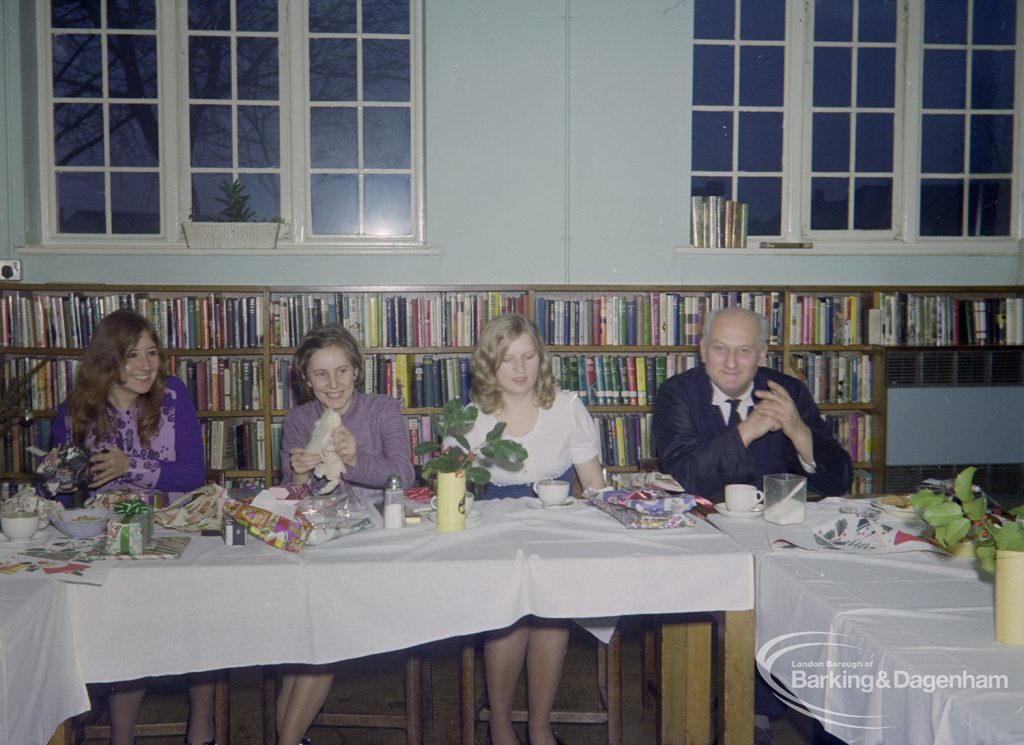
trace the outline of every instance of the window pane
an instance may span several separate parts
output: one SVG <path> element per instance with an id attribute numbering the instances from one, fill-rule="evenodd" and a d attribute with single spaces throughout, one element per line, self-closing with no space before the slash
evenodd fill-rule
<path id="1" fill-rule="evenodd" d="M 277 0 L 236 0 L 236 30 L 243 31 L 274 32 L 278 30 L 278 19 Z"/>
<path id="2" fill-rule="evenodd" d="M 814 53 L 813 105 L 817 107 L 848 107 L 851 103 L 851 50 L 847 48 L 817 47 Z"/>
<path id="3" fill-rule="evenodd" d="M 968 220 L 968 236 L 1006 236 L 1010 234 L 1010 223 L 1012 198 L 1011 194 L 1012 182 L 1007 180 L 971 180 L 969 187 Z"/>
<path id="4" fill-rule="evenodd" d="M 281 166 L 280 149 L 280 119 L 278 106 L 238 106 L 238 166 L 244 168 L 276 168 Z"/>
<path id="5" fill-rule="evenodd" d="M 363 55 L 363 99 L 367 101 L 407 101 L 410 97 L 410 67 L 408 42 L 403 40 L 364 40 L 362 47 Z"/>
<path id="6" fill-rule="evenodd" d="M 408 0 L 363 0 L 362 4 L 363 16 L 363 33 L 408 34 L 410 29 L 410 23 L 409 4 Z"/>
<path id="7" fill-rule="evenodd" d="M 734 101 L 733 95 L 734 77 L 734 53 L 732 47 L 721 45 L 695 45 L 693 56 L 693 105 L 731 105 Z"/>
<path id="8" fill-rule="evenodd" d="M 973 51 L 972 59 L 971 107 L 975 109 L 1012 109 L 1014 105 L 1014 56 L 1014 52 L 1008 51 L 999 52 L 993 51 Z"/>
<path id="9" fill-rule="evenodd" d="M 967 14 L 967 3 L 962 0 L 925 0 L 925 19 L 924 42 L 932 44 L 964 44 L 966 40 Z"/>
<path id="10" fill-rule="evenodd" d="M 411 166 L 410 111 L 405 108 L 365 108 L 364 113 L 364 163 L 366 168 L 389 169 L 406 169 Z"/>
<path id="11" fill-rule="evenodd" d="M 922 118 L 921 151 L 921 171 L 925 173 L 962 173 L 964 169 L 964 154 L 965 118 L 960 115 L 927 115 Z"/>
<path id="12" fill-rule="evenodd" d="M 858 36 L 860 42 L 896 43 L 896 28 L 897 0 L 859 0 L 859 11 Z"/>
<path id="13" fill-rule="evenodd" d="M 272 38 L 243 38 L 237 40 L 238 60 L 238 71 L 237 94 L 240 99 L 277 101 L 279 93 L 278 41 Z"/>
<path id="14" fill-rule="evenodd" d="M 847 172 L 850 167 L 850 115 L 843 113 L 817 113 L 813 115 L 812 158 L 812 170 L 816 172 Z"/>
<path id="15" fill-rule="evenodd" d="M 857 114 L 856 119 L 857 132 L 856 139 L 856 171 L 861 172 L 891 172 L 893 168 L 893 116 L 889 114 Z"/>
<path id="16" fill-rule="evenodd" d="M 62 233 L 102 233 L 106 232 L 104 177 L 102 173 L 57 173 L 57 202 L 58 230 Z"/>
<path id="17" fill-rule="evenodd" d="M 202 167 L 230 168 L 232 164 L 232 134 L 231 111 L 230 106 L 194 105 L 190 107 L 191 166 L 195 168 Z"/>
<path id="18" fill-rule="evenodd" d="M 52 42 L 53 72 L 53 97 L 102 97 L 102 70 L 101 41 L 98 35 L 71 34 L 54 36 Z"/>
<path id="19" fill-rule="evenodd" d="M 189 40 L 189 94 L 191 98 L 208 99 L 228 99 L 231 95 L 231 60 L 229 39 L 222 37 L 205 37 L 191 36 Z"/>
<path id="20" fill-rule="evenodd" d="M 312 175 L 311 188 L 312 227 L 315 235 L 356 235 L 359 230 L 359 188 L 358 177 L 354 175 Z"/>
<path id="21" fill-rule="evenodd" d="M 256 215 L 255 219 L 261 221 L 271 220 L 281 216 L 280 201 L 280 178 L 278 174 L 241 174 L 238 179 L 250 197 L 248 205 Z"/>
<path id="22" fill-rule="evenodd" d="M 358 152 L 356 108 L 328 108 L 318 107 L 312 109 L 310 115 L 311 164 L 312 168 L 355 168 L 358 164 Z"/>
<path id="23" fill-rule="evenodd" d="M 981 2 L 975 1 L 973 8 L 973 44 L 1015 45 L 1015 29 L 1016 25 L 1015 10 L 1015 3 L 1019 8 L 1019 0 L 987 0 Z"/>
<path id="24" fill-rule="evenodd" d="M 223 198 L 221 184 L 232 183 L 232 173 L 193 173 L 191 182 L 192 190 L 192 221 L 220 221 L 224 207 L 217 199 Z"/>
<path id="25" fill-rule="evenodd" d="M 895 103 L 895 48 L 862 48 L 858 50 L 857 91 L 857 106 L 871 108 L 892 108 Z"/>
<path id="26" fill-rule="evenodd" d="M 964 193 L 963 182 L 956 180 L 922 179 L 920 194 L 921 216 L 919 233 L 923 236 L 962 236 L 962 209 Z"/>
<path id="27" fill-rule="evenodd" d="M 784 94 L 784 51 L 782 47 L 746 46 L 740 49 L 740 106 L 782 106 Z"/>
<path id="28" fill-rule="evenodd" d="M 844 178 L 819 178 L 812 178 L 811 190 L 811 230 L 846 230 L 848 226 L 849 200 L 848 189 L 848 180 Z"/>
<path id="29" fill-rule="evenodd" d="M 814 41 L 823 41 L 847 42 L 852 41 L 853 25 L 853 0 L 815 0 L 814 15 Z"/>
<path id="30" fill-rule="evenodd" d="M 739 115 L 739 136 L 738 169 L 742 171 L 759 171 L 782 172 L 783 114 L 774 112 L 745 112 L 741 111 Z"/>
<path id="31" fill-rule="evenodd" d="M 160 198 L 159 175 L 155 173 L 112 173 L 111 178 L 111 186 L 112 232 L 116 234 L 158 234 L 160 230 Z"/>
<path id="32" fill-rule="evenodd" d="M 786 4 L 784 0 L 741 0 L 741 38 L 745 40 L 762 40 L 785 41 Z"/>
<path id="33" fill-rule="evenodd" d="M 940 50 L 930 49 L 925 51 L 924 62 L 922 103 L 925 108 L 963 108 L 966 100 L 966 53 L 962 50 Z"/>
<path id="34" fill-rule="evenodd" d="M 734 36 L 735 19 L 734 15 L 735 11 L 734 3 L 720 0 L 696 0 L 694 8 L 694 35 L 696 39 L 732 40 Z"/>
<path id="35" fill-rule="evenodd" d="M 731 198 L 731 180 L 727 178 L 694 176 L 691 180 L 691 196 L 722 196 L 727 198 Z"/>
<path id="36" fill-rule="evenodd" d="M 356 0 L 309 0 L 309 31 L 313 33 L 356 33 Z"/>
<path id="37" fill-rule="evenodd" d="M 95 29 L 101 27 L 100 10 L 100 0 L 52 0 L 51 7 L 51 27 L 56 28 L 90 28 Z"/>
<path id="38" fill-rule="evenodd" d="M 373 236 L 404 235 L 411 235 L 411 192 L 409 176 L 404 175 L 366 175 L 365 180 L 366 220 L 365 233 Z"/>
<path id="39" fill-rule="evenodd" d="M 157 81 L 157 45 L 155 36 L 111 34 L 108 37 L 108 84 L 110 98 L 156 98 L 158 94 Z"/>
<path id="40" fill-rule="evenodd" d="M 230 0 L 189 0 L 188 7 L 188 30 L 230 30 Z"/>
<path id="41" fill-rule="evenodd" d="M 694 111 L 692 115 L 693 128 L 692 169 L 699 171 L 732 171 L 732 114 L 728 112 L 714 112 Z"/>
<path id="42" fill-rule="evenodd" d="M 54 108 L 54 135 L 55 161 L 58 166 L 104 166 L 104 135 L 101 105 L 69 104 L 56 104 Z"/>
<path id="43" fill-rule="evenodd" d="M 892 178 L 856 178 L 854 189 L 854 230 L 892 230 Z"/>
<path id="44" fill-rule="evenodd" d="M 356 99 L 356 41 L 345 39 L 311 39 L 310 44 L 310 99 L 316 101 L 347 101 Z"/>
<path id="45" fill-rule="evenodd" d="M 159 167 L 159 131 L 157 105 L 111 105 L 109 114 L 110 118 L 110 158 L 112 166 L 151 167 Z"/>
<path id="46" fill-rule="evenodd" d="M 778 236 L 781 231 L 781 196 L 782 178 L 742 177 L 737 180 L 737 201 L 749 203 L 748 235 Z"/>
<path id="47" fill-rule="evenodd" d="M 970 173 L 1009 173 L 1013 170 L 1012 165 L 1013 117 L 1008 115 L 973 115 L 971 119 L 970 158 Z"/>
<path id="48" fill-rule="evenodd" d="M 112 29 L 156 29 L 155 0 L 107 0 L 107 7 L 108 27 Z"/>

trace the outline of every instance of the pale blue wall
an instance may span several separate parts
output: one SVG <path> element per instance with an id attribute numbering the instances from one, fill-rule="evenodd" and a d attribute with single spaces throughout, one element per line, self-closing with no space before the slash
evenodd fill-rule
<path id="1" fill-rule="evenodd" d="M 22 103 L 27 94 L 19 80 L 34 73 L 19 66 L 19 46 L 26 33 L 17 10 L 31 8 L 32 0 L 0 0 L 0 258 L 22 258 L 27 282 L 58 282 L 324 284 L 560 283 L 941 284 L 1003 284 L 1019 281 L 1016 257 L 940 257 L 678 256 L 672 248 L 686 241 L 686 188 L 689 164 L 688 53 L 692 7 L 688 0 L 571 2 L 571 23 L 565 23 L 567 4 L 553 0 L 427 0 L 425 4 L 427 241 L 440 253 L 427 256 L 339 256 L 281 255 L 239 258 L 170 254 L 139 259 L 122 255 L 38 255 L 19 252 L 35 218 L 25 216 L 35 205 L 23 195 L 36 189 L 22 162 L 34 143 L 21 132 Z"/>

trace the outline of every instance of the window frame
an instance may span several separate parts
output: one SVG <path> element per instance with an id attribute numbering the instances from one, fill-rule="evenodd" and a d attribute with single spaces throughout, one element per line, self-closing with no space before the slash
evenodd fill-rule
<path id="1" fill-rule="evenodd" d="M 188 64 L 187 47 L 188 0 L 157 1 L 157 59 L 159 142 L 160 232 L 156 234 L 59 234 L 58 227 L 55 149 L 54 138 L 50 2 L 35 3 L 36 50 L 34 56 L 37 72 L 40 189 L 41 249 L 72 250 L 79 252 L 126 252 L 198 253 L 196 249 L 186 249 L 181 223 L 189 219 L 190 199 Z M 296 164 L 309 163 L 310 134 L 308 125 L 309 99 L 307 4 L 306 0 L 280 0 L 278 45 L 281 158 L 281 213 L 285 219 L 278 248 L 315 253 L 422 254 L 427 247 L 424 191 L 423 19 L 422 0 L 409 0 L 410 108 L 410 197 L 411 236 L 353 237 L 312 235 L 311 201 L 309 193 L 310 169 L 299 169 Z M 239 249 L 215 249 L 199 253 L 239 253 Z M 246 250 L 247 254 L 274 253 L 274 250 Z M 94 102 L 118 101 L 99 97 Z M 109 163 L 101 167 L 109 174 Z"/>

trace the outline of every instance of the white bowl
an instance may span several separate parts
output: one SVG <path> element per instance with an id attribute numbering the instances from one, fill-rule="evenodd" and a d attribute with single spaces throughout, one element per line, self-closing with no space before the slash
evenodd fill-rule
<path id="1" fill-rule="evenodd" d="M 8 514 L 0 514 L 0 529 L 5 537 L 11 540 L 24 540 L 32 538 L 38 530 L 40 521 L 38 514 L 16 513 L 10 513 Z"/>
<path id="2" fill-rule="evenodd" d="M 63 509 L 63 518 L 59 520 L 56 515 L 50 520 L 64 535 L 74 538 L 86 538 L 96 536 L 105 532 L 111 513 L 109 509 L 91 508 L 84 508 L 80 509 Z"/>

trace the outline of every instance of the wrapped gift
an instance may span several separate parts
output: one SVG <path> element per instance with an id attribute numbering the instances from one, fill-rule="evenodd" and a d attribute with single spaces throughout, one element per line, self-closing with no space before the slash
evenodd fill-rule
<path id="1" fill-rule="evenodd" d="M 232 518 L 251 534 L 273 547 L 292 552 L 298 552 L 308 540 L 312 526 L 300 513 L 292 519 L 252 505 L 250 497 L 241 499 L 229 499 L 224 505 L 224 513 Z"/>
<path id="2" fill-rule="evenodd" d="M 108 522 L 107 529 L 106 553 L 112 555 L 138 556 L 143 554 L 147 546 L 151 543 L 153 534 L 153 509 L 140 499 L 128 499 L 117 503 L 114 507 L 115 517 Z"/>

